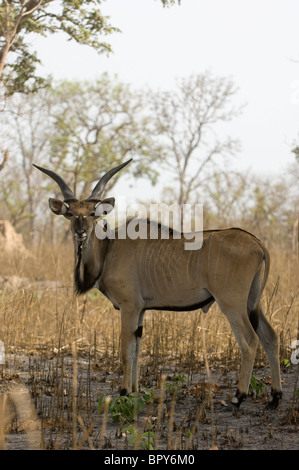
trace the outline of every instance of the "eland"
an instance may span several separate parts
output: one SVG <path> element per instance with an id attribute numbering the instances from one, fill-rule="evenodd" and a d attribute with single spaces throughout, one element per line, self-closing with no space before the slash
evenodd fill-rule
<path id="1" fill-rule="evenodd" d="M 266 408 L 277 408 L 282 395 L 280 373 L 278 336 L 264 315 L 261 304 L 261 296 L 265 287 L 269 271 L 269 254 L 265 246 L 252 234 L 239 228 L 203 231 L 202 245 L 200 249 L 189 251 L 184 248 L 184 240 L 174 237 L 171 230 L 168 238 L 125 239 L 116 237 L 99 239 L 96 233 L 97 219 L 113 210 L 114 206 L 114 198 L 101 199 L 107 182 L 131 161 L 130 160 L 112 169 L 102 176 L 87 199 L 78 200 L 63 179 L 53 171 L 33 165 L 38 169 L 53 179 L 59 186 L 64 200 L 49 198 L 49 205 L 54 214 L 63 216 L 70 220 L 75 251 L 75 263 L 74 278 L 76 294 L 82 294 L 93 288 L 98 288 L 121 313 L 121 352 L 123 372 L 121 395 L 125 395 L 138 390 L 138 359 L 142 334 L 144 314 L 146 310 L 166 310 L 187 312 L 198 308 L 206 312 L 215 301 L 228 320 L 238 343 L 241 353 L 241 366 L 237 390 L 228 409 L 238 408 L 247 394 L 252 373 L 257 347 L 259 339 L 266 352 L 271 368 L 271 397 Z"/>

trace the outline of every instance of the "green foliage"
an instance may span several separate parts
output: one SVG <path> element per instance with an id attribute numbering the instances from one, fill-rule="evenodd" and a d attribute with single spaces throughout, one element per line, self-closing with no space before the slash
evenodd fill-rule
<path id="1" fill-rule="evenodd" d="M 10 180 L 7 178 L 2 178 L 0 182 L 1 200 L 6 202 L 6 210 L 8 211 L 10 220 L 13 226 L 19 223 L 25 219 L 29 219 L 35 216 L 29 212 L 28 213 L 27 201 L 23 199 L 18 197 L 22 192 L 22 187 L 19 181 L 15 179 Z"/>
<path id="2" fill-rule="evenodd" d="M 181 4 L 181 0 L 161 0 L 164 7 L 168 7 L 177 3 L 178 3 L 179 6 Z"/>
<path id="3" fill-rule="evenodd" d="M 6 110 L 0 113 L 0 128 L 1 136 L 0 160 L 1 166 L 3 159 L 1 149 L 9 148 L 14 157 L 5 167 L 1 175 L 0 189 L 2 196 L 0 207 L 5 216 L 25 232 L 33 234 L 35 219 L 31 214 L 39 214 L 39 208 L 44 207 L 43 219 L 52 215 L 46 208 L 49 195 L 60 197 L 60 192 L 56 183 L 49 178 L 47 180 L 37 173 L 31 163 L 38 163 L 59 173 L 79 197 L 88 197 L 96 182 L 106 171 L 130 158 L 134 158 L 133 164 L 129 165 L 125 173 L 120 172 L 111 179 L 106 188 L 108 194 L 113 195 L 111 190 L 121 176 L 124 179 L 131 175 L 144 178 L 148 177 L 153 184 L 156 182 L 158 173 L 153 164 L 161 156 L 155 137 L 151 132 L 151 116 L 145 112 L 146 104 L 141 92 L 132 90 L 130 86 L 121 82 L 115 77 L 111 78 L 108 74 L 104 74 L 92 82 L 62 81 L 51 88 L 44 89 L 32 94 L 16 94 L 7 101 Z M 48 235 L 54 236 L 54 223 L 56 232 L 64 231 L 64 221 L 56 220 L 48 225 L 52 228 Z M 15 170 L 12 165 L 17 165 Z"/>
<path id="4" fill-rule="evenodd" d="M 111 46 L 108 42 L 103 41 L 103 37 L 120 31 L 117 27 L 113 27 L 102 13 L 100 7 L 102 0 L 78 0 L 56 1 L 52 0 L 42 1 L 29 0 L 25 2 L 21 0 L 0 2 L 0 74 L 1 80 L 10 96 L 16 92 L 30 93 L 47 84 L 45 79 L 36 75 L 36 65 L 40 62 L 35 53 L 31 50 L 32 34 L 46 36 L 59 32 L 65 33 L 67 38 L 80 44 L 90 46 L 98 52 L 110 54 Z M 175 0 L 161 0 L 164 7 L 176 3 Z"/>
<path id="5" fill-rule="evenodd" d="M 261 379 L 254 375 L 252 375 L 249 387 L 249 390 L 248 395 L 251 396 L 257 397 L 262 395 L 264 388 L 264 384 Z"/>
<path id="6" fill-rule="evenodd" d="M 6 89 L 6 95 L 10 96 L 17 92 L 21 92 L 27 94 L 36 92 L 36 91 L 49 85 L 49 80 L 42 77 L 36 76 L 35 70 L 40 61 L 34 52 L 29 52 L 28 48 L 24 43 L 19 46 L 18 54 L 14 54 L 14 60 L 7 64 L 5 73 L 1 76 L 1 80 L 4 84 Z"/>
<path id="7" fill-rule="evenodd" d="M 291 361 L 289 359 L 285 358 L 286 359 L 283 359 L 281 363 L 284 368 L 290 368 L 291 366 Z"/>
<path id="8" fill-rule="evenodd" d="M 177 394 L 183 387 L 186 383 L 187 381 L 187 377 L 184 373 L 180 373 L 175 376 L 174 375 L 174 380 L 171 382 L 166 382 L 165 384 L 165 388 L 169 395 L 174 396 L 178 395 Z"/>
<path id="9" fill-rule="evenodd" d="M 118 422 L 122 424 L 132 422 L 139 414 L 145 410 L 146 405 L 152 402 L 154 398 L 154 393 L 147 389 L 141 389 L 141 393 L 137 392 L 132 393 L 127 396 L 121 396 L 114 399 L 110 401 L 109 406 L 109 416 L 113 421 Z M 101 395 L 98 400 L 98 412 L 102 413 L 106 395 Z"/>
<path id="10" fill-rule="evenodd" d="M 109 402 L 108 416 L 115 422 L 118 422 L 121 426 L 121 430 L 129 436 L 129 443 L 134 445 L 135 448 L 139 448 L 145 450 L 154 450 L 154 444 L 155 434 L 150 430 L 139 431 L 132 423 L 137 420 L 138 414 L 144 411 L 147 405 L 153 402 L 155 395 L 153 391 L 143 388 L 142 388 L 140 393 L 138 392 L 134 392 L 127 396 L 120 396 Z M 101 395 L 98 400 L 98 412 L 103 413 L 106 395 Z"/>
<path id="11" fill-rule="evenodd" d="M 154 450 L 154 447 L 155 435 L 152 431 L 148 431 L 140 432 L 131 424 L 127 424 L 123 429 L 123 431 L 127 433 L 129 436 L 129 443 L 134 445 L 143 450 Z"/>
<path id="12" fill-rule="evenodd" d="M 60 171 L 68 173 L 67 180 L 72 185 L 70 173 L 73 172 L 74 185 L 76 185 L 77 177 L 80 173 L 80 181 L 84 182 L 82 196 L 90 194 L 94 180 L 113 166 L 121 163 L 126 159 L 134 156 L 134 165 L 129 167 L 127 171 L 133 171 L 134 176 L 148 176 L 154 184 L 157 178 L 157 173 L 152 166 L 153 160 L 159 156 L 159 151 L 150 132 L 150 120 L 144 113 L 144 99 L 140 93 L 132 91 L 129 85 L 119 82 L 116 77 L 110 78 L 108 74 L 103 73 L 100 78 L 93 82 L 77 82 L 63 81 L 58 83 L 52 90 L 52 98 L 51 113 L 53 117 L 53 133 L 49 140 L 51 147 L 50 163 L 58 166 Z M 108 184 L 108 192 L 122 173 L 115 176 Z"/>
<path id="13" fill-rule="evenodd" d="M 102 53 L 111 53 L 111 47 L 109 43 L 102 41 L 102 37 L 119 31 L 119 29 L 111 26 L 99 10 L 100 0 L 78 0 L 37 2 L 28 0 L 26 3 L 20 0 L 7 2 L 2 2 L 0 6 L 0 25 L 2 32 L 0 36 L 0 72 L 1 80 L 10 95 L 16 92 L 32 92 L 46 83 L 43 78 L 36 76 L 35 70 L 39 60 L 29 46 L 32 40 L 32 34 L 45 36 L 63 31 L 69 40 L 73 40 L 80 44 L 87 45 Z"/>
<path id="14" fill-rule="evenodd" d="M 127 396 L 123 396 L 117 397 L 109 402 L 108 413 L 108 417 L 114 421 L 120 424 L 122 432 L 127 434 L 129 438 L 129 443 L 134 445 L 134 448 L 137 448 L 145 450 L 154 450 L 155 433 L 150 429 L 146 428 L 141 431 L 132 423 L 136 422 L 139 414 L 145 411 L 146 407 L 151 403 L 153 403 L 156 397 L 154 392 L 145 388 L 141 388 L 141 392 L 134 392 Z M 165 385 L 166 392 L 172 397 L 177 395 L 187 381 L 187 376 L 182 373 L 175 375 L 173 382 L 166 382 Z M 104 411 L 104 406 L 107 396 L 105 395 L 101 395 L 98 400 L 98 412 L 101 413 Z"/>
<path id="15" fill-rule="evenodd" d="M 292 153 L 296 154 L 295 155 L 295 157 L 298 163 L 299 163 L 299 146 L 296 146 L 296 147 L 292 149 Z"/>

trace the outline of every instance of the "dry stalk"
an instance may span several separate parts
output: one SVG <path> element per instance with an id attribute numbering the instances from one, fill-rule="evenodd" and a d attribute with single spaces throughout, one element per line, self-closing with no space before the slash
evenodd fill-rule
<path id="1" fill-rule="evenodd" d="M 168 434 L 167 437 L 167 449 L 170 450 L 172 449 L 172 437 L 174 421 L 175 409 L 176 403 L 176 399 L 175 395 L 174 395 L 171 402 L 171 406 L 169 414 Z"/>
<path id="2" fill-rule="evenodd" d="M 107 420 L 109 408 L 109 404 L 111 400 L 111 398 L 110 396 L 106 396 L 104 401 L 104 405 L 103 416 L 100 434 L 99 441 L 99 448 L 101 448 L 105 433 L 107 424 Z"/>
<path id="3" fill-rule="evenodd" d="M 159 434 L 162 421 L 162 417 L 164 405 L 165 389 L 166 376 L 162 375 L 160 379 L 160 393 L 159 400 L 157 418 L 156 427 L 156 431 L 157 437 Z M 158 448 L 158 440 L 155 436 L 154 445 L 154 449 L 157 450 Z"/>
<path id="4" fill-rule="evenodd" d="M 95 450 L 92 441 L 90 437 L 91 433 L 92 433 L 93 427 L 92 425 L 87 429 L 84 424 L 82 417 L 79 414 L 78 417 L 78 422 L 81 428 L 84 432 L 83 436 L 81 440 L 77 445 L 77 449 L 80 450 L 82 447 L 85 441 L 87 440 L 90 448 L 91 450 Z"/>
<path id="5" fill-rule="evenodd" d="M 78 373 L 77 368 L 77 349 L 76 342 L 73 342 L 72 347 L 73 367 L 72 390 L 72 447 L 75 451 L 77 448 L 77 419 L 78 421 L 77 414 L 77 377 Z"/>
<path id="6" fill-rule="evenodd" d="M 19 384 L 14 384 L 12 391 L 10 396 L 16 408 L 17 412 L 19 416 L 25 432 L 28 444 L 28 448 L 31 450 L 39 450 L 41 447 L 41 435 L 40 433 L 41 425 L 40 421 L 37 416 L 35 408 L 30 397 L 29 390 L 23 386 Z"/>
<path id="7" fill-rule="evenodd" d="M 8 411 L 7 408 L 7 395 L 5 392 L 0 398 L 0 450 L 7 450 L 6 439 L 6 427 L 10 420 L 10 416 Z"/>

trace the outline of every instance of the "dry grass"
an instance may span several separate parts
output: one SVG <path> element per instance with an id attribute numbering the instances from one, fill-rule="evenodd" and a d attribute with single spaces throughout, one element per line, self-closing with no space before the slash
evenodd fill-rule
<path id="1" fill-rule="evenodd" d="M 8 289 L 0 290 L 0 338 L 5 344 L 7 355 L 4 377 L 12 386 L 14 375 L 28 385 L 37 411 L 41 446 L 45 448 L 56 447 L 58 440 L 57 433 L 70 433 L 67 447 L 78 448 L 88 441 L 88 448 L 94 448 L 94 442 L 90 437 L 94 427 L 90 417 L 95 411 L 96 404 L 91 391 L 91 384 L 99 373 L 105 390 L 115 396 L 118 392 L 120 371 L 119 348 L 120 324 L 119 312 L 114 310 L 110 302 L 95 290 L 79 298 L 73 297 L 73 255 L 72 248 L 60 245 L 52 249 L 44 246 L 32 247 L 33 256 L 26 258 L 1 255 L 0 263 L 1 269 L 0 276 L 16 276 L 31 281 L 13 291 Z M 210 366 L 223 376 L 227 371 L 236 370 L 240 360 L 238 347 L 226 319 L 215 304 L 206 315 L 199 311 L 186 313 L 164 312 L 150 312 L 146 313 L 140 362 L 141 366 L 141 385 L 157 390 L 163 376 L 169 377 L 183 371 L 191 385 L 194 374 L 203 373 L 206 382 Z M 281 359 L 290 358 L 290 343 L 298 337 L 299 299 L 299 262 L 289 254 L 273 251 L 270 277 L 263 299 L 265 313 L 281 338 Z M 13 409 L 12 416 L 16 414 L 16 406 L 6 404 L 12 401 L 12 394 L 8 391 L 1 394 L 0 415 L 0 446 L 5 449 L 5 432 L 12 432 L 2 424 L 6 421 L 12 426 L 6 410 Z M 179 448 L 184 427 L 172 437 L 168 432 L 168 446 L 175 445 Z M 104 438 L 107 413 L 97 435 L 98 446 L 108 445 Z M 77 356 L 85 359 L 86 371 L 84 385 L 77 367 Z M 199 387 L 195 392 L 204 397 L 203 403 L 206 408 L 211 402 L 209 393 Z M 255 367 L 266 365 L 264 351 L 259 348 Z M 22 379 L 22 362 L 26 357 L 30 364 L 26 379 Z M 203 419 L 204 412 L 202 404 L 195 416 L 197 420 Z M 193 430 L 197 424 L 195 420 L 189 432 L 189 445 Z M 51 437 L 45 437 L 48 429 L 52 429 Z M 49 389 L 47 401 L 42 398 Z M 53 281 L 49 285 L 39 281 Z M 71 411 L 80 410 L 77 414 Z"/>

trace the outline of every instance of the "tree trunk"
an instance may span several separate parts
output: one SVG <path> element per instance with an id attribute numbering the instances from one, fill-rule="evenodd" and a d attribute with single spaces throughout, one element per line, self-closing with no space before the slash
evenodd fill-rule
<path id="1" fill-rule="evenodd" d="M 292 250 L 294 255 L 297 257 L 298 257 L 299 253 L 298 249 L 299 241 L 299 217 L 295 222 L 293 226 L 292 246 Z"/>
<path id="2" fill-rule="evenodd" d="M 7 42 L 3 48 L 0 53 L 0 75 L 2 74 L 6 60 L 11 44 Z"/>

